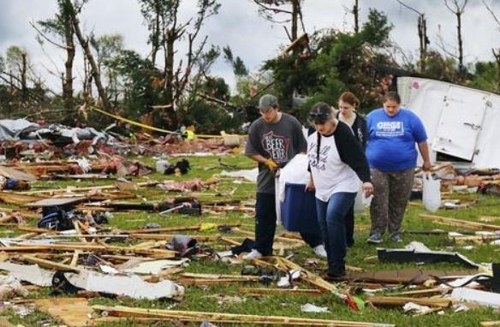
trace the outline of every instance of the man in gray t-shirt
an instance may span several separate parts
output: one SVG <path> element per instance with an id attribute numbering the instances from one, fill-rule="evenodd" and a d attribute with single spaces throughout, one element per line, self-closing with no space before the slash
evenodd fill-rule
<path id="1" fill-rule="evenodd" d="M 302 126 L 296 118 L 288 114 L 280 112 L 278 100 L 274 95 L 267 94 L 260 97 L 259 106 L 261 116 L 251 124 L 249 131 L 245 154 L 258 163 L 258 169 L 256 201 L 256 215 L 255 238 L 256 243 L 252 252 L 246 255 L 244 259 L 252 259 L 272 255 L 272 249 L 276 227 L 275 173 L 279 168 L 284 167 L 297 153 L 305 153 L 307 149 L 307 144 L 302 131 Z M 319 256 L 326 257 L 321 235 L 301 233 L 302 238 L 310 245 Z"/>

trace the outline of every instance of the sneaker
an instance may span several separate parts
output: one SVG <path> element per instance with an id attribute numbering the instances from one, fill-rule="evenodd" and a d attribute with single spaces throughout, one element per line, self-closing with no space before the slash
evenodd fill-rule
<path id="1" fill-rule="evenodd" d="M 254 249 L 250 251 L 252 252 L 247 253 L 243 258 L 245 260 L 246 260 L 258 259 L 264 256 L 257 250 Z"/>
<path id="2" fill-rule="evenodd" d="M 402 243 L 403 241 L 403 240 L 400 234 L 398 233 L 394 233 L 396 234 L 391 235 L 391 241 L 395 242 L 396 243 Z"/>
<path id="3" fill-rule="evenodd" d="M 371 235 L 370 236 L 367 240 L 367 243 L 374 244 L 379 244 L 383 241 L 382 239 L 382 235 L 379 233 L 375 233 Z"/>
<path id="4" fill-rule="evenodd" d="M 314 253 L 318 256 L 323 258 L 327 258 L 327 253 L 325 249 L 324 245 L 321 244 L 313 248 Z"/>

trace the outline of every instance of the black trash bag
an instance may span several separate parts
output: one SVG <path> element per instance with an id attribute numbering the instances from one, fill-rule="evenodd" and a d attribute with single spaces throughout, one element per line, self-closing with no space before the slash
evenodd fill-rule
<path id="1" fill-rule="evenodd" d="M 167 249 L 177 251 L 181 257 L 189 257 L 199 252 L 199 247 L 197 243 L 197 240 L 189 236 L 185 235 L 174 235 L 170 242 L 166 246 Z"/>
<path id="2" fill-rule="evenodd" d="M 60 271 L 56 271 L 52 279 L 52 288 L 53 286 L 52 293 L 53 295 L 68 294 L 75 294 L 79 291 L 83 290 L 83 289 L 75 286 L 68 281 L 64 274 L 66 272 Z"/>
<path id="3" fill-rule="evenodd" d="M 42 217 L 38 223 L 37 222 L 37 227 L 60 231 L 73 229 L 74 228 L 72 220 L 73 216 L 68 209 L 68 207 L 52 206 L 48 207 L 44 207 L 42 210 Z"/>
<path id="4" fill-rule="evenodd" d="M 185 159 L 181 159 L 183 160 L 177 161 L 175 165 L 169 165 L 165 170 L 164 174 L 168 175 L 173 174 L 175 174 L 176 170 L 180 170 L 178 171 L 182 174 L 186 174 L 191 168 L 189 161 Z"/>

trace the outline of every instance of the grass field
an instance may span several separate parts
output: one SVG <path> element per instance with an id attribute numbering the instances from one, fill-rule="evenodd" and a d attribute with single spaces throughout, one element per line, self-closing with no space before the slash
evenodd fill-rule
<path id="1" fill-rule="evenodd" d="M 239 291 L 241 287 L 262 287 L 275 288 L 276 286 L 257 283 L 234 283 L 229 285 L 187 286 L 184 300 L 179 302 L 169 301 L 136 300 L 128 298 L 109 298 L 97 297 L 90 299 L 91 304 L 122 305 L 131 307 L 229 313 L 242 315 L 281 316 L 394 324 L 398 326 L 478 326 L 481 321 L 500 320 L 500 316 L 496 310 L 489 308 L 479 308 L 463 312 L 455 312 L 452 308 L 444 309 L 441 314 L 434 313 L 420 316 L 404 313 L 401 307 L 385 308 L 366 307 L 361 313 L 353 311 L 327 293 L 319 296 L 303 295 L 275 295 L 272 291 L 258 296 L 247 295 Z M 254 168 L 254 163 L 243 155 L 234 154 L 222 156 L 187 157 L 192 168 L 187 175 L 177 176 L 154 173 L 143 178 L 135 178 L 133 182 L 142 182 L 150 180 L 182 180 L 220 178 L 220 183 L 214 187 L 194 194 L 201 203 L 219 201 L 239 201 L 253 203 L 255 196 L 255 184 L 246 181 L 237 182 L 232 178 L 219 176 L 222 170 L 228 170 L 221 163 L 243 169 Z M 116 212 L 108 225 L 121 229 L 139 229 L 150 223 L 157 223 L 164 227 L 175 226 L 192 226 L 204 223 L 214 223 L 218 224 L 239 223 L 242 230 L 253 232 L 254 221 L 253 216 L 237 211 L 218 214 L 205 213 L 201 216 L 187 216 L 172 214 L 161 216 L 156 212 Z M 410 268 L 456 270 L 465 268 L 456 264 L 427 264 L 423 266 L 416 263 L 399 264 L 374 262 L 366 259 L 377 255 L 376 246 L 366 245 L 370 220 L 367 211 L 356 216 L 355 245 L 348 251 L 346 264 L 369 271 L 396 270 Z M 403 234 L 404 244 L 414 241 L 420 241 L 433 250 L 441 250 L 461 253 L 476 263 L 490 263 L 498 260 L 498 246 L 486 244 L 473 244 L 472 250 L 465 250 L 462 244 L 456 244 L 445 235 Z M 436 215 L 474 221 L 480 216 L 498 216 L 498 198 L 486 195 L 472 194 L 465 197 L 479 200 L 476 204 L 466 208 L 450 210 L 439 210 Z M 439 229 L 452 231 L 464 228 L 440 224 L 433 221 L 419 217 L 419 213 L 427 213 L 418 200 L 409 205 L 403 224 L 403 230 L 420 230 Z M 221 274 L 240 274 L 243 265 L 205 258 L 192 261 L 183 272 Z M 310 268 L 306 260 L 316 257 L 306 245 L 297 249 L 284 251 L 283 256 L 291 256 L 291 260 L 322 275 L 326 263 L 320 259 L 317 268 Z M 27 326 L 57 326 L 46 315 L 37 312 L 21 318 L 10 310 L 3 314 L 8 315 L 12 323 Z M 134 191 L 140 200 L 149 202 L 162 201 L 172 197 L 189 194 L 168 193 L 157 188 L 140 188 Z M 33 190 L 71 186 L 88 186 L 108 184 L 112 181 L 67 181 L 45 182 L 38 181 L 33 186 Z M 190 323 L 120 321 L 101 325 L 106 326 L 135 326 L 141 324 L 155 326 L 199 326 L 200 322 Z M 321 313 L 303 313 L 300 306 L 308 303 L 328 308 L 329 312 Z M 52 297 L 50 288 L 43 288 L 30 293 L 30 298 Z M 3 227 L 0 231 L 3 237 L 15 236 L 22 232 Z M 226 242 L 206 244 L 217 251 L 229 250 Z M 215 230 L 209 230 L 196 235 L 215 235 L 221 233 Z M 152 158 L 138 158 L 143 162 L 155 166 Z M 399 247 L 389 241 L 385 241 L 381 247 Z M 233 327 L 240 324 L 216 324 Z M 170 157 L 171 162 L 182 159 Z M 302 289 L 310 286 L 297 284 Z M 360 297 L 366 299 L 366 295 L 361 292 Z M 134 245 L 129 240 L 126 245 Z M 491 224 L 500 224 L 492 220 Z M 35 225 L 36 220 L 29 223 Z"/>

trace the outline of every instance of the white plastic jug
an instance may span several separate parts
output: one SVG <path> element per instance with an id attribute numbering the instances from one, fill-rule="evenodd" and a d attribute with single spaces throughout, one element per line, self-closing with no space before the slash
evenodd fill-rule
<path id="1" fill-rule="evenodd" d="M 424 173 L 423 178 L 423 191 L 422 198 L 423 204 L 425 209 L 432 212 L 436 212 L 440 208 L 441 204 L 441 192 L 440 194 L 441 181 L 440 179 L 436 179 L 429 173 Z"/>
<path id="2" fill-rule="evenodd" d="M 354 204 L 354 212 L 364 212 L 366 208 L 370 207 L 372 198 L 373 198 L 373 194 L 368 197 L 365 196 L 365 193 L 362 187 L 361 187 L 356 196 Z"/>
<path id="3" fill-rule="evenodd" d="M 156 171 L 162 174 L 164 174 L 166 170 L 169 165 L 169 163 L 165 158 L 164 160 L 163 158 L 157 161 L 156 162 Z"/>

